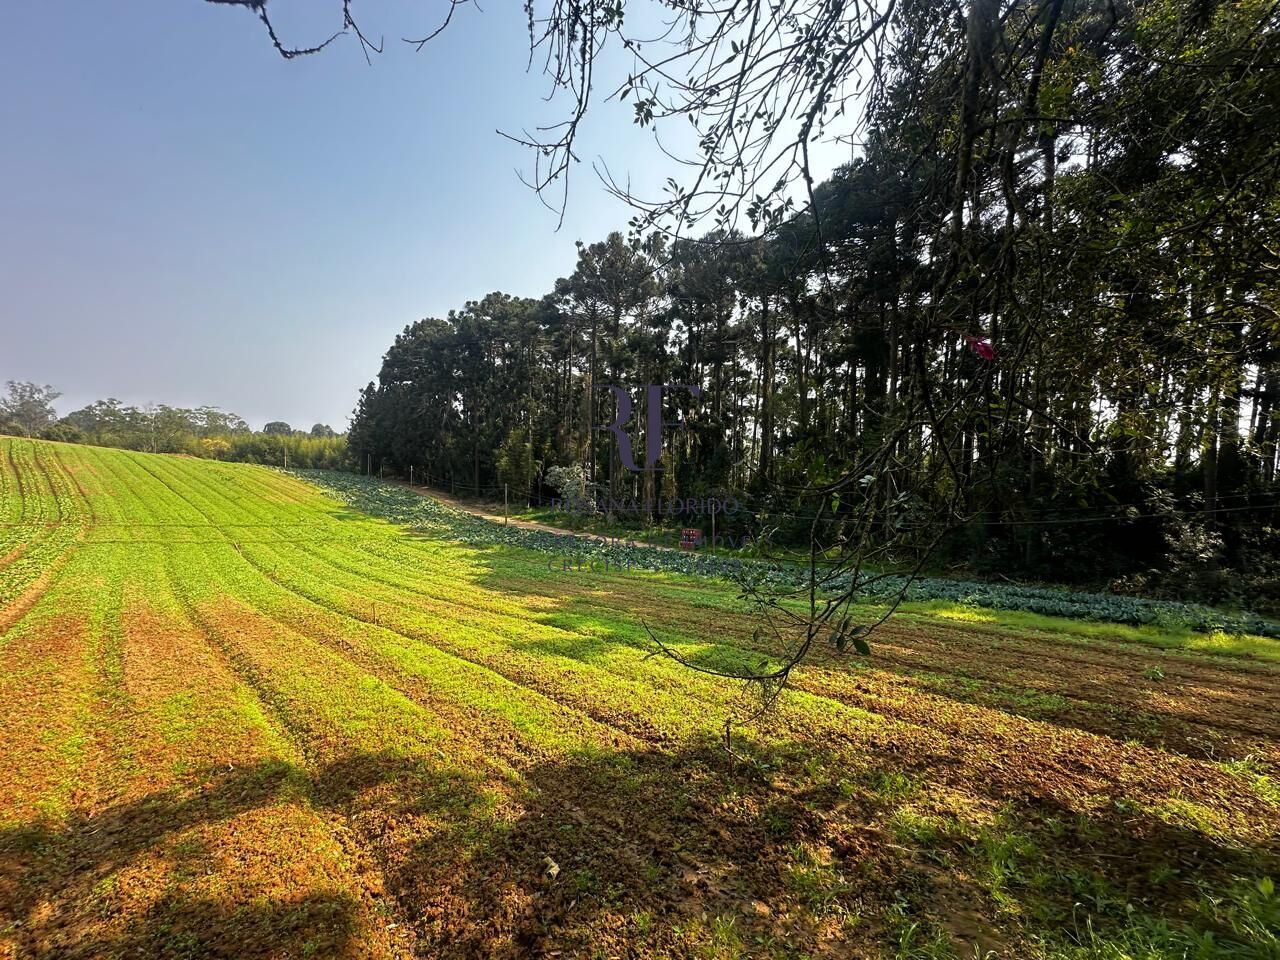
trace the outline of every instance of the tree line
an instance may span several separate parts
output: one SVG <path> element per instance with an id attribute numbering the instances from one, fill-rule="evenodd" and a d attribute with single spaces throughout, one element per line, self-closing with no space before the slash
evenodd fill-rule
<path id="1" fill-rule="evenodd" d="M 340 469 L 350 465 L 346 437 L 324 424 L 316 423 L 309 431 L 295 430 L 284 421 L 267 422 L 262 431 L 253 431 L 242 417 L 210 406 L 187 409 L 158 404 L 139 408 L 113 398 L 95 402 L 60 418 L 53 404 L 62 395 L 51 386 L 25 382 L 8 381 L 5 396 L 0 399 L 0 433 L 158 453 L 178 454 L 219 460 L 301 468 Z"/>
<path id="2" fill-rule="evenodd" d="M 782 536 L 802 543 L 821 527 L 836 541 L 856 518 L 862 532 L 887 543 L 940 530 L 929 562 L 1008 576 L 1095 583 L 1217 600 L 1280 601 L 1277 468 L 1280 464 L 1280 74 L 1276 5 L 1168 0 L 1137 5 L 1088 0 L 1002 4 L 989 0 L 941 16 L 935 3 L 900 4 L 855 158 L 793 205 L 761 196 L 751 214 L 760 232 L 745 236 L 726 221 L 698 238 L 640 228 L 580 246 L 575 270 L 538 299 L 496 293 L 404 328 L 359 399 L 348 441 L 359 463 L 481 496 L 507 486 L 521 496 L 549 499 L 548 469 L 580 467 L 584 483 L 608 498 L 737 496 Z M 634 392 L 637 409 L 628 426 L 636 450 L 646 449 L 648 420 L 639 396 L 644 384 L 698 385 L 663 393 L 660 470 L 630 472 L 605 426 L 617 415 L 612 384 Z"/>

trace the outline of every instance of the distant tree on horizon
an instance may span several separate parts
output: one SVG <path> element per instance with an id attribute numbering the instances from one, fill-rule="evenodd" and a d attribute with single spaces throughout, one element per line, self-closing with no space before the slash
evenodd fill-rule
<path id="1" fill-rule="evenodd" d="M 59 417 L 51 404 L 62 395 L 50 385 L 39 385 L 32 382 L 6 381 L 7 394 L 0 402 L 0 427 L 11 425 L 28 437 L 36 435 L 56 422 Z"/>
<path id="2" fill-rule="evenodd" d="M 96 401 L 59 418 L 49 405 L 46 416 L 39 413 L 39 404 L 32 401 L 30 411 L 26 405 L 31 396 L 48 402 L 60 395 L 49 387 L 10 383 L 9 397 L 0 399 L 0 431 L 55 441 L 249 463 L 282 463 L 287 449 L 288 465 L 312 469 L 342 469 L 349 466 L 346 434 L 310 435 L 305 431 L 294 431 L 281 420 L 268 425 L 269 431 L 253 431 L 241 416 L 206 405 L 193 409 L 151 403 L 139 408 L 113 398 Z M 16 418 L 9 409 L 20 410 Z"/>

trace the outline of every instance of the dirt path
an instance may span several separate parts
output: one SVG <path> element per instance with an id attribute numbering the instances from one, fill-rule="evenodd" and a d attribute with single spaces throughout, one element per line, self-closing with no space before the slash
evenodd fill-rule
<path id="1" fill-rule="evenodd" d="M 465 501 L 429 488 L 413 486 L 404 481 L 391 481 L 421 496 L 437 500 L 450 507 L 498 524 L 503 524 L 528 530 L 544 532 L 606 542 L 612 539 L 618 539 L 659 550 L 676 551 L 677 548 L 658 543 L 653 543 L 637 537 L 610 538 L 604 535 L 586 531 L 576 531 L 569 528 L 561 527 L 530 521 L 506 518 L 491 511 L 488 505 Z"/>
<path id="2" fill-rule="evenodd" d="M 572 536 L 594 536 L 569 529 L 530 521 L 505 518 L 500 514 L 492 513 L 487 506 L 461 500 L 433 489 L 411 485 L 404 481 L 392 481 L 397 484 L 421 496 L 439 501 L 450 507 L 499 524 L 504 524 L 525 529 Z"/>

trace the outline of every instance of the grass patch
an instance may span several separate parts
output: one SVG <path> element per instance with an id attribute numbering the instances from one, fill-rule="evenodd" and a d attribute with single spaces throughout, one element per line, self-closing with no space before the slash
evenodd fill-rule
<path id="1" fill-rule="evenodd" d="M 1191 651 L 1227 656 L 1246 657 L 1280 663 L 1280 640 L 1246 633 L 1199 632 L 1184 628 L 1151 624 L 1137 625 L 1081 620 L 1022 611 L 979 608 L 942 600 L 904 603 L 899 609 L 906 614 L 925 615 L 954 622 L 980 624 L 1012 631 L 1033 633 L 1046 639 L 1069 637 L 1142 644 L 1175 651 Z"/>

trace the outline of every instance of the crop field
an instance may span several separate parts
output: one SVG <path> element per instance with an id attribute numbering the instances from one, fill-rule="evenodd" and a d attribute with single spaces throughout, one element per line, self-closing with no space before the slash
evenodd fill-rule
<path id="1" fill-rule="evenodd" d="M 870 659 L 818 651 L 771 713 L 724 740 L 725 721 L 751 705 L 741 688 L 652 655 L 642 622 L 691 659 L 715 664 L 752 656 L 752 623 L 729 582 L 638 570 L 566 569 L 550 554 L 505 543 L 466 542 L 371 515 L 294 476 L 251 466 L 0 437 L 0 958 L 590 957 L 1203 958 L 1280 958 L 1280 642 L 1255 635 L 1191 645 L 1184 634 L 987 610 L 942 601 L 914 604 L 875 635 Z"/>

